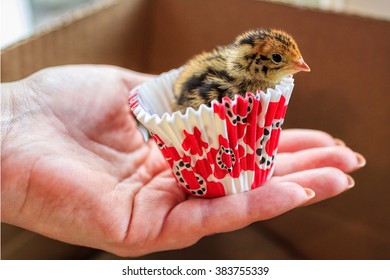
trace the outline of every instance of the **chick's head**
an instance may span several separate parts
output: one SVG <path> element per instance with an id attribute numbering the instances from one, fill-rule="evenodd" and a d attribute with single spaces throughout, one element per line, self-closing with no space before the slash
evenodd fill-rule
<path id="1" fill-rule="evenodd" d="M 267 81 L 274 82 L 278 82 L 285 76 L 293 74 L 302 71 L 308 72 L 310 69 L 303 59 L 296 42 L 289 34 L 283 31 L 274 29 L 255 29 L 247 32 L 237 37 L 234 44 L 236 51 L 236 56 L 242 65 L 245 60 L 247 63 L 246 67 L 241 67 L 253 76 L 257 76 Z"/>

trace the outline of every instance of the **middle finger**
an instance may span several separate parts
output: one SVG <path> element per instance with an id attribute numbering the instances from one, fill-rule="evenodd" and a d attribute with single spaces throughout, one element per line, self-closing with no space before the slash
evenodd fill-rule
<path id="1" fill-rule="evenodd" d="M 331 146 L 329 147 L 323 147 L 307 149 L 291 153 L 281 153 L 276 156 L 275 165 L 275 170 L 274 175 L 279 176 L 299 171 L 316 168 L 327 167 L 334 167 L 339 169 L 346 173 L 351 172 L 365 165 L 365 160 L 361 155 L 354 152 L 347 147 L 339 146 Z"/>

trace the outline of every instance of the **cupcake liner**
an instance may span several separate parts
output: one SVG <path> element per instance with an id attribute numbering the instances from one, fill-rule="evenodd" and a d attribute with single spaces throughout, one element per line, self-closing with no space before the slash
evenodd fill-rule
<path id="1" fill-rule="evenodd" d="M 287 107 L 295 83 L 291 76 L 283 78 L 280 84 L 273 89 L 269 89 L 265 92 L 259 91 L 255 93 L 247 92 L 245 97 L 238 95 L 232 100 L 226 97 L 220 102 L 214 100 L 210 106 L 201 105 L 197 111 L 189 107 L 184 114 L 177 111 L 172 113 L 172 105 L 175 99 L 173 91 L 174 84 L 181 70 L 174 69 L 134 89 L 131 93 L 129 99 L 130 107 L 139 121 L 147 128 L 162 152 L 180 186 L 189 194 L 201 197 L 212 197 L 228 195 L 245 191 L 261 186 L 272 175 L 274 167 L 274 161 L 277 151 L 279 137 Z"/>

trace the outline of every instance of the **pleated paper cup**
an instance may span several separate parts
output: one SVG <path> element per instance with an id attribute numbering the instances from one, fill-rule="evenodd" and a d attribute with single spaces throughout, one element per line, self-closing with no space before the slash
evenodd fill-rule
<path id="1" fill-rule="evenodd" d="M 210 106 L 201 105 L 197 111 L 189 107 L 183 115 L 180 111 L 172 112 L 172 105 L 175 99 L 173 90 L 175 81 L 180 73 L 180 69 L 175 69 L 139 86 L 132 91 L 129 98 L 130 107 L 139 121 L 147 128 L 162 152 L 179 184 L 183 190 L 192 195 L 202 197 L 215 197 L 233 194 L 251 190 L 260 186 L 271 177 L 274 169 L 274 162 L 277 151 L 279 137 L 287 107 L 295 83 L 291 76 L 283 78 L 280 84 L 273 89 L 269 89 L 265 92 L 259 91 L 255 93 L 247 92 L 245 97 L 238 95 L 232 100 L 226 97 L 221 102 L 213 101 Z"/>

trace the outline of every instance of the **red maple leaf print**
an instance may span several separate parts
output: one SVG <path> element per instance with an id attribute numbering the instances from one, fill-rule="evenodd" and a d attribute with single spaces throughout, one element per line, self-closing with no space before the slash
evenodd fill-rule
<path id="1" fill-rule="evenodd" d="M 183 141 L 182 146 L 185 151 L 189 151 L 192 155 L 198 154 L 200 157 L 203 153 L 203 149 L 207 149 L 208 147 L 208 143 L 201 140 L 201 132 L 196 126 L 194 129 L 194 133 L 192 134 L 189 133 L 185 130 L 184 129 L 185 138 Z"/>

